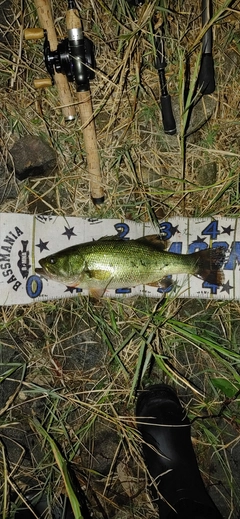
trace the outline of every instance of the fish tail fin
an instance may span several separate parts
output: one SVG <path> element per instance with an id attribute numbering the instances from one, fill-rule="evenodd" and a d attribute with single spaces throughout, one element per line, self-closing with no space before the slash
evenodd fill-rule
<path id="1" fill-rule="evenodd" d="M 196 257 L 196 270 L 194 273 L 194 275 L 213 285 L 221 286 L 224 282 L 225 277 L 222 268 L 226 259 L 226 249 L 223 247 L 218 247 L 216 248 L 206 249 L 193 253 Z"/>

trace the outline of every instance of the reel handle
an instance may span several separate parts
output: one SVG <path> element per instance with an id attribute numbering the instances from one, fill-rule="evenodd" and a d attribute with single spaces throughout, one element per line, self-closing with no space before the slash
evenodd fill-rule
<path id="1" fill-rule="evenodd" d="M 44 29 L 40 28 L 26 28 L 24 32 L 24 39 L 28 41 L 31 40 L 38 40 L 44 38 L 45 32 L 44 34 Z"/>
<path id="2" fill-rule="evenodd" d="M 39 89 L 51 87 L 52 85 L 52 79 L 50 78 L 38 78 L 40 79 L 35 79 L 33 82 L 35 89 Z"/>

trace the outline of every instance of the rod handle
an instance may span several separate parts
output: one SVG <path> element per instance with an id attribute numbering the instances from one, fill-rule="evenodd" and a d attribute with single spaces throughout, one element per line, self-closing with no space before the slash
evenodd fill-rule
<path id="1" fill-rule="evenodd" d="M 56 32 L 52 15 L 51 5 L 50 0 L 34 0 L 34 1 L 37 11 L 40 24 L 47 32 L 49 42 L 51 50 L 56 50 L 58 43 Z"/>
<path id="2" fill-rule="evenodd" d="M 93 115 L 91 95 L 90 91 L 85 92 L 77 92 L 79 112 L 81 120 L 85 150 L 86 152 L 87 166 L 89 174 L 91 195 L 94 205 L 101 205 L 104 201 L 104 190 L 103 192 L 99 155 L 97 145 L 97 141 L 95 125 Z"/>
<path id="3" fill-rule="evenodd" d="M 26 28 L 24 32 L 24 36 L 25 40 L 36 40 L 44 38 L 44 29 L 40 28 Z"/>
<path id="4" fill-rule="evenodd" d="M 200 91 L 203 95 L 212 94 L 215 89 L 215 83 L 214 62 L 212 52 L 213 39 L 212 34 L 212 27 L 209 28 L 204 35 L 202 41 L 202 55 L 199 74 L 197 82 L 198 87 Z M 210 21 L 212 14 L 212 0 L 202 0 L 202 26 L 204 27 Z"/>
<path id="5" fill-rule="evenodd" d="M 167 95 L 161 96 L 161 100 L 160 100 L 162 115 L 163 125 L 164 131 L 166 134 L 173 135 L 176 133 L 176 126 L 175 119 L 173 113 L 171 100 L 171 96 L 168 94 Z"/>
<path id="6" fill-rule="evenodd" d="M 198 79 L 198 86 L 202 94 L 207 95 L 207 94 L 211 94 L 214 92 L 215 88 L 215 79 L 214 66 L 214 62 L 212 54 L 203 54 L 201 59 L 201 63 L 200 68 Z"/>
<path id="7" fill-rule="evenodd" d="M 68 9 L 66 13 L 66 24 L 67 30 L 77 29 L 78 28 L 82 29 L 82 23 L 79 12 L 77 9 Z"/>

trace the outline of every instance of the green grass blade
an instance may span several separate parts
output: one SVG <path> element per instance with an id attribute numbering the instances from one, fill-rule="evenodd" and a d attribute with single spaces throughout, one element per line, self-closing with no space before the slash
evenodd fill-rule
<path id="1" fill-rule="evenodd" d="M 73 486 L 70 475 L 68 469 L 67 462 L 61 453 L 57 445 L 53 439 L 48 433 L 42 426 L 38 420 L 34 417 L 33 422 L 36 429 L 43 437 L 49 444 L 51 448 L 54 455 L 55 460 L 58 466 L 64 481 L 65 486 L 71 505 L 74 515 L 75 519 L 84 519 L 81 512 L 80 505 L 75 492 Z"/>

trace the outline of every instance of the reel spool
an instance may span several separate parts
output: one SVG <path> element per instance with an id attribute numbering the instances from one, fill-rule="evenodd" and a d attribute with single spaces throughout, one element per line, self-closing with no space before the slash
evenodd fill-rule
<path id="1" fill-rule="evenodd" d="M 84 36 L 80 39 L 74 40 L 70 40 L 67 38 L 58 43 L 57 49 L 51 52 L 50 43 L 47 36 L 47 31 L 40 28 L 25 29 L 25 40 L 36 40 L 44 38 L 44 45 L 43 49 L 45 65 L 48 72 L 52 80 L 42 79 L 35 80 L 34 84 L 36 88 L 42 88 L 46 86 L 50 86 L 54 84 L 54 77 L 55 73 L 60 73 L 64 74 L 69 82 L 75 82 L 77 87 L 77 91 L 89 91 L 89 81 L 95 78 L 95 67 L 94 46 L 91 40 Z"/>

